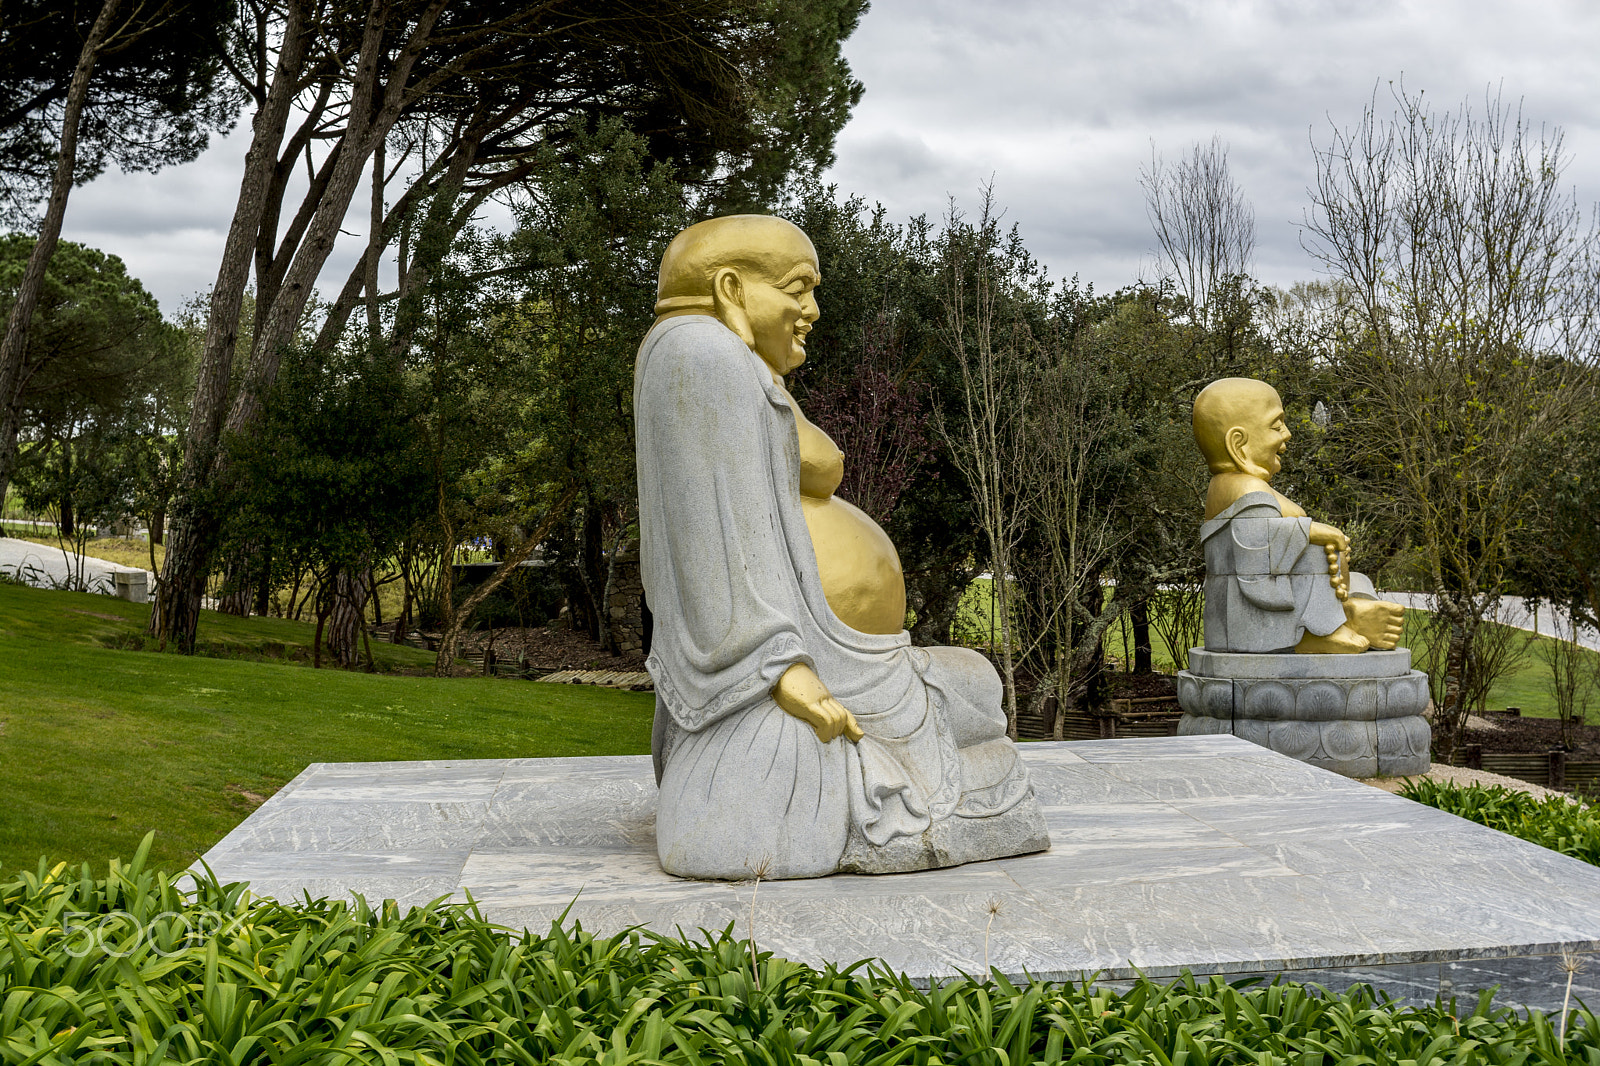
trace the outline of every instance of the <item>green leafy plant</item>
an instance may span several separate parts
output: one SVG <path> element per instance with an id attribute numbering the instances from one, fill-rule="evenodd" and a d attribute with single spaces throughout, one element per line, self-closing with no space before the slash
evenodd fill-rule
<path id="1" fill-rule="evenodd" d="M 1600 1022 L 1584 1008 L 1562 1028 L 1543 1014 L 1492 1008 L 1488 992 L 1457 1017 L 1454 1004 L 1401 1007 L 1361 985 L 1334 996 L 1314 986 L 1184 979 L 1166 984 L 1140 979 L 1124 992 L 1082 984 L 961 979 L 924 985 L 871 964 L 814 968 L 750 950 L 731 927 L 694 943 L 635 930 L 606 938 L 557 922 L 542 936 L 490 924 L 470 905 L 433 904 L 415 908 L 309 899 L 289 904 L 253 897 L 246 886 L 150 869 L 147 841 L 130 863 L 112 862 L 106 876 L 47 864 L 0 881 L 0 1061 L 29 1064 L 92 1063 L 763 1063 L 891 1066 L 901 1063 L 1081 1063 L 1238 1064 L 1280 1062 L 1550 1063 L 1600 1060 Z"/>
<path id="2" fill-rule="evenodd" d="M 1592 809 L 1558 796 L 1538 799 L 1524 792 L 1511 790 L 1501 786 L 1464 786 L 1423 778 L 1408 781 L 1399 795 L 1593 864 L 1600 865 L 1600 816 Z"/>

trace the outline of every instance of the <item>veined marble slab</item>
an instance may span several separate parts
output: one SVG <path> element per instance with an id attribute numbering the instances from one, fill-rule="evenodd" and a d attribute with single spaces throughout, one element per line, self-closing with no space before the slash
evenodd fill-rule
<path id="1" fill-rule="evenodd" d="M 757 899 L 755 936 L 761 948 L 812 963 L 873 957 L 920 979 L 983 971 L 986 928 L 990 963 L 1009 975 L 1114 981 L 1181 974 L 1287 975 L 1337 987 L 1361 979 L 1413 1000 L 1504 984 L 1513 1003 L 1558 1009 L 1566 980 L 1560 955 L 1600 951 L 1600 869 L 1222 735 L 1022 745 L 1053 838 L 1050 852 L 926 872 L 762 883 Z M 356 893 L 413 904 L 470 894 L 488 918 L 515 929 L 542 930 L 563 913 L 600 933 L 638 925 L 692 936 L 732 924 L 747 934 L 751 885 L 681 880 L 660 871 L 654 851 L 655 786 L 648 757 L 313 764 L 207 853 L 202 860 L 224 880 L 249 880 L 258 893 L 283 899 Z M 1600 967 L 1589 965 L 1574 994 L 1600 1005 Z"/>

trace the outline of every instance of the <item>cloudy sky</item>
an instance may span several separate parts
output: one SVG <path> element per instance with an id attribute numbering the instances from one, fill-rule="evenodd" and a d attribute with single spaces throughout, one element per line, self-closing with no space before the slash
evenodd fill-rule
<path id="1" fill-rule="evenodd" d="M 1105 290 L 1153 273 L 1152 242 L 1138 178 L 1153 149 L 1171 158 L 1217 133 L 1228 147 L 1232 172 L 1255 208 L 1258 236 L 1256 274 L 1280 285 L 1315 275 L 1299 242 L 1313 167 L 1312 144 L 1326 144 L 1331 123 L 1350 126 L 1374 93 L 1387 110 L 1390 82 L 1400 79 L 1446 108 L 1470 99 L 1481 111 L 1485 90 L 1496 87 L 1532 121 L 1562 127 L 1571 164 L 1565 176 L 1587 213 L 1600 195 L 1600 5 L 1590 0 L 1341 0 L 1268 3 L 1154 0 L 877 0 L 845 50 L 867 93 L 840 139 L 829 182 L 887 207 L 893 217 L 942 214 L 951 196 L 970 207 L 991 178 L 999 201 L 1055 277 L 1077 274 Z M 192 164 L 153 175 L 109 176 L 75 193 L 64 235 L 120 255 L 170 312 L 213 280 L 246 144 L 237 132 Z M 353 248 L 330 263 L 325 284 L 342 281 Z"/>

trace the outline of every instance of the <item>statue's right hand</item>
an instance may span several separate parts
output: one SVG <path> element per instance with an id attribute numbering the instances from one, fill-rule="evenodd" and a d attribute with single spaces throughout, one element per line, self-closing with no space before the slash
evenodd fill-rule
<path id="1" fill-rule="evenodd" d="M 1323 545 L 1327 562 L 1330 583 L 1341 601 L 1347 600 L 1348 591 L 1348 564 L 1349 542 L 1345 534 L 1337 528 L 1325 524 L 1312 522 L 1308 535 L 1311 544 Z"/>
<path id="2" fill-rule="evenodd" d="M 842 735 L 852 743 L 859 742 L 864 735 L 852 713 L 835 699 L 809 666 L 797 663 L 788 668 L 772 691 L 775 702 L 787 713 L 811 725 L 820 741 L 825 744 Z"/>
<path id="3" fill-rule="evenodd" d="M 1349 551 L 1349 541 L 1345 534 L 1335 527 L 1321 523 L 1312 522 L 1309 531 L 1309 542 L 1333 549 L 1341 553 Z"/>

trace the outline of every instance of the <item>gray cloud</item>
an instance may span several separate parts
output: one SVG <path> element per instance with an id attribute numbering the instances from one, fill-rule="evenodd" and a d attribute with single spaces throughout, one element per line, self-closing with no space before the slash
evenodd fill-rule
<path id="1" fill-rule="evenodd" d="M 1260 0 L 876 0 L 845 52 L 868 91 L 838 143 L 838 161 L 827 177 L 844 191 L 883 202 L 896 217 L 943 214 L 950 194 L 970 208 L 991 176 L 1000 202 L 1056 277 L 1078 273 L 1104 290 L 1149 274 L 1151 239 L 1137 176 L 1153 147 L 1171 157 L 1217 133 L 1228 143 L 1234 175 L 1255 205 L 1258 227 L 1257 271 L 1283 285 L 1316 273 L 1297 236 L 1313 174 L 1311 138 L 1325 144 L 1329 121 L 1348 126 L 1377 89 L 1382 103 L 1392 78 L 1448 107 L 1497 85 L 1535 121 L 1564 126 L 1574 162 L 1566 174 L 1586 208 L 1600 193 L 1600 8 L 1583 0 Z M 193 163 L 154 175 L 109 175 L 74 193 L 64 235 L 119 254 L 170 311 L 212 283 L 233 206 L 248 124 Z M 344 237 L 321 281 L 325 291 L 340 285 L 359 241 Z M 363 232 L 358 209 L 345 229 Z"/>
<path id="2" fill-rule="evenodd" d="M 1315 275 L 1315 264 L 1300 247 L 1299 232 L 1314 174 L 1312 143 L 1326 144 L 1331 123 L 1351 125 L 1375 92 L 1385 106 L 1392 78 L 1448 108 L 1467 98 L 1481 108 L 1485 90 L 1496 85 L 1534 121 L 1563 126 L 1574 162 L 1566 174 L 1586 208 L 1600 193 L 1600 57 L 1594 53 L 1600 9 L 1567 0 L 1437 3 L 1259 3 L 1017 0 L 1003 4 L 932 0 L 877 0 L 846 52 L 868 91 L 840 140 L 837 163 L 828 177 L 842 188 L 883 202 L 893 214 L 941 213 L 950 194 L 969 205 L 992 174 L 998 199 L 1057 277 L 1078 273 L 1104 290 L 1148 274 L 1153 246 L 1137 176 L 1153 149 L 1173 157 L 1216 133 L 1229 145 L 1233 174 L 1255 206 L 1258 228 L 1257 272 L 1280 285 Z M 879 161 L 890 135 L 924 144 L 940 161 L 896 172 Z"/>

